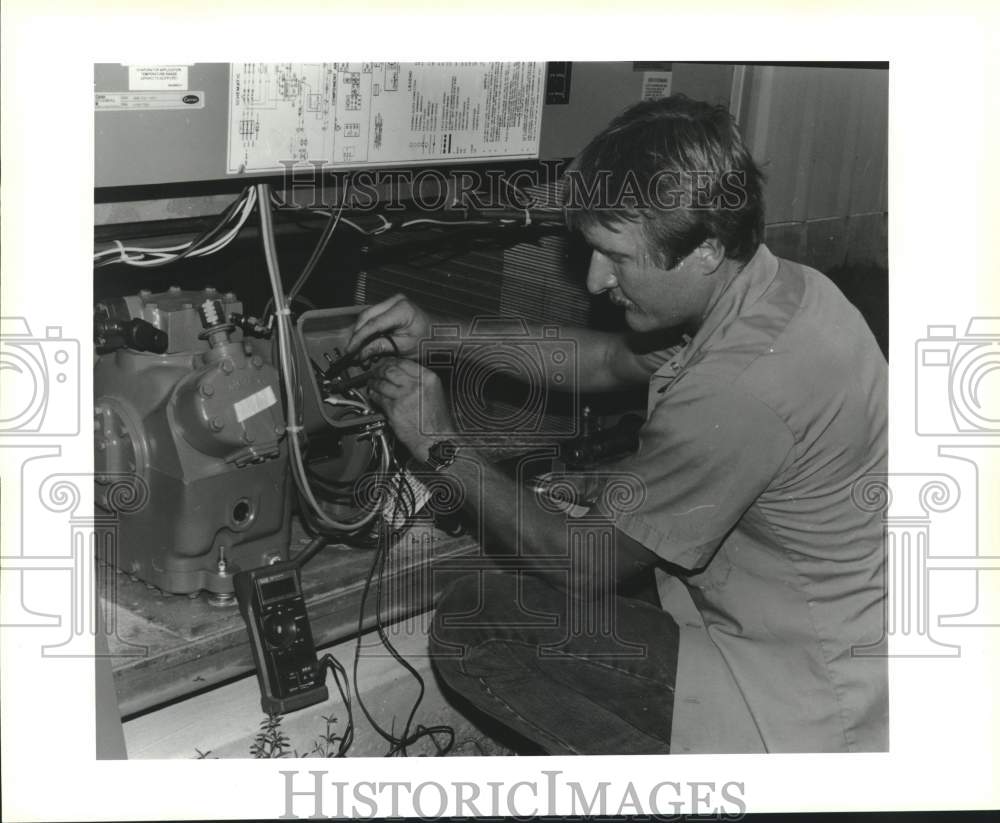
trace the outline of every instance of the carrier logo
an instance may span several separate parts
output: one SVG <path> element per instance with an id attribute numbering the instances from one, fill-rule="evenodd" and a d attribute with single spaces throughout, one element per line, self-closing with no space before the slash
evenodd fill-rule
<path id="1" fill-rule="evenodd" d="M 182 102 L 189 105 L 194 105 L 200 102 L 200 96 L 196 94 L 187 94 L 182 97 Z"/>

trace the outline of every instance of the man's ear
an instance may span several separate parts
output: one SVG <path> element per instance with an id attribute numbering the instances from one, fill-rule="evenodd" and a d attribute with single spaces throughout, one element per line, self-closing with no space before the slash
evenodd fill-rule
<path id="1" fill-rule="evenodd" d="M 725 259 L 725 250 L 721 242 L 715 238 L 709 238 L 702 242 L 695 250 L 692 256 L 698 262 L 700 267 L 706 275 L 714 273 L 721 265 Z"/>

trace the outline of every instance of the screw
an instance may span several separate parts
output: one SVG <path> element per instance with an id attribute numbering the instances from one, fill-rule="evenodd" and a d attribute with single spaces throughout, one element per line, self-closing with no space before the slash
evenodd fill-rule
<path id="1" fill-rule="evenodd" d="M 207 383 L 200 383 L 200 392 L 203 396 L 208 397 L 213 396 L 215 392 L 214 388 L 211 384 Z"/>
<path id="2" fill-rule="evenodd" d="M 213 417 L 210 423 L 210 428 L 216 432 L 220 431 L 224 428 L 224 424 L 222 420 L 217 417 Z"/>

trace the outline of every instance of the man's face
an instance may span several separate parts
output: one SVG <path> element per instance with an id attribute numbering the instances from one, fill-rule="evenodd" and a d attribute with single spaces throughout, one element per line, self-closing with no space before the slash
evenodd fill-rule
<path id="1" fill-rule="evenodd" d="M 671 269 L 660 268 L 646 249 L 646 242 L 638 223 L 623 221 L 611 229 L 597 223 L 582 230 L 582 234 L 593 250 L 587 280 L 587 289 L 594 294 L 607 293 L 612 302 L 623 307 L 627 324 L 634 331 L 647 332 L 700 322 L 712 294 L 716 278 L 709 276 L 713 271 L 705 267 L 694 252 Z"/>

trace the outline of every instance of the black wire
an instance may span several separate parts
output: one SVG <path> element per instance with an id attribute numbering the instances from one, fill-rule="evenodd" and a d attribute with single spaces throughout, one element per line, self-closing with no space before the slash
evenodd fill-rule
<path id="1" fill-rule="evenodd" d="M 288 298 L 292 299 L 300 292 L 311 275 L 327 247 L 340 218 L 340 212 L 331 210 L 331 215 L 324 228 L 320 238 L 313 252 L 289 293 Z"/>
<path id="2" fill-rule="evenodd" d="M 347 714 L 347 723 L 343 734 L 340 740 L 335 757 L 344 757 L 354 741 L 354 723 L 349 678 L 345 667 L 332 654 L 327 653 L 320 660 L 321 667 L 329 669 L 339 692 Z"/>
<path id="3" fill-rule="evenodd" d="M 177 260 L 185 258 L 202 247 L 209 244 L 216 236 L 221 234 L 223 230 L 243 206 L 251 191 L 251 187 L 247 186 L 243 191 L 240 197 L 229 206 L 218 223 L 193 241 L 189 246 L 178 255 Z"/>
<path id="4" fill-rule="evenodd" d="M 301 569 L 310 560 L 323 548 L 329 544 L 329 537 L 321 534 L 311 540 L 309 544 L 291 560 Z"/>
<path id="5" fill-rule="evenodd" d="M 397 530 L 392 527 L 398 513 L 401 497 L 398 493 L 394 500 L 393 511 L 388 524 L 383 530 L 363 589 L 358 622 L 358 630 L 353 671 L 355 692 L 360 708 L 376 732 L 391 745 L 385 756 L 408 755 L 408 747 L 424 737 L 430 738 L 439 756 L 444 756 L 453 748 L 455 736 L 453 728 L 443 724 L 426 727 L 420 724 L 410 733 L 415 716 L 425 694 L 425 682 L 419 672 L 400 655 L 386 635 L 381 616 L 381 589 L 386 564 L 393 537 L 410 525 L 409 519 L 415 514 L 415 493 L 406 481 L 397 460 L 395 466 L 402 483 L 406 484 L 407 491 L 413 501 L 411 512 L 404 521 L 404 525 Z M 418 696 L 411 709 L 404 727 L 402 736 L 398 737 L 378 724 L 364 704 L 358 684 L 358 673 L 364 629 L 363 624 L 366 604 L 373 580 L 377 580 L 376 587 L 375 619 L 376 633 L 383 646 L 397 662 L 405 668 L 416 680 L 419 688 Z M 438 742 L 436 735 L 447 735 L 449 741 L 443 745 Z"/>
<path id="6" fill-rule="evenodd" d="M 194 252 L 207 245 L 225 230 L 228 225 L 243 206 L 252 188 L 247 186 L 236 200 L 235 199 L 222 214 L 214 225 L 197 236 L 180 252 L 170 259 L 162 261 L 160 265 L 165 265 L 188 257 Z M 122 259 L 112 257 L 107 260 L 96 263 L 93 268 L 98 268 L 117 263 L 123 263 Z"/>

